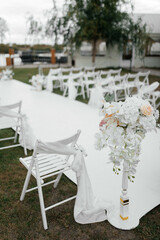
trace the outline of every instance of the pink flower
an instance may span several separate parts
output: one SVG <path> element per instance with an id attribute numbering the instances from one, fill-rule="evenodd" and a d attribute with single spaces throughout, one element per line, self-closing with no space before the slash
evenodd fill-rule
<path id="1" fill-rule="evenodd" d="M 104 120 L 103 118 L 99 124 L 99 127 L 101 127 L 105 124 L 107 123 L 104 121 Z"/>
<path id="2" fill-rule="evenodd" d="M 107 128 L 110 124 L 111 124 L 115 122 L 117 122 L 117 127 L 119 124 L 119 123 L 118 119 L 117 119 L 113 117 L 110 117 L 102 119 L 99 125 L 99 127 L 103 127 L 101 126 L 106 125 Z"/>

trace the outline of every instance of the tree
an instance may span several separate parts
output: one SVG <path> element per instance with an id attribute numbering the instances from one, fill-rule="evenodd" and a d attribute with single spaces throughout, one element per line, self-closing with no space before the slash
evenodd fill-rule
<path id="1" fill-rule="evenodd" d="M 63 28 L 64 42 L 65 44 L 70 43 L 75 43 L 78 47 L 84 41 L 89 41 L 92 45 L 92 63 L 95 63 L 96 50 L 98 41 L 101 40 L 105 41 L 107 46 L 117 44 L 121 48 L 129 39 L 129 35 L 131 28 L 131 23 L 133 23 L 131 16 L 125 11 L 122 11 L 122 5 L 128 4 L 128 0 L 66 0 L 64 7 L 64 16 L 61 21 Z M 138 29 L 141 29 L 140 25 L 138 25 Z M 134 28 L 135 33 L 136 28 Z M 137 34 L 137 39 L 139 36 Z"/>
<path id="2" fill-rule="evenodd" d="M 3 42 L 3 41 L 5 38 L 5 36 L 8 31 L 8 27 L 6 21 L 2 18 L 0 16 L 0 40 L 2 44 Z"/>
<path id="3" fill-rule="evenodd" d="M 54 44 L 57 45 L 58 43 L 58 39 L 60 32 L 60 21 L 59 14 L 58 10 L 56 6 L 55 0 L 53 0 L 53 7 L 49 12 L 48 10 L 46 14 L 48 19 L 47 20 L 45 27 L 45 35 L 52 39 L 53 39 Z"/>
<path id="4" fill-rule="evenodd" d="M 28 31 L 28 35 L 31 37 L 33 37 L 33 40 L 39 40 L 40 38 L 44 39 L 46 37 L 51 38 L 53 42 L 53 46 L 54 44 L 57 46 L 59 34 L 60 27 L 59 24 L 60 24 L 59 17 L 59 13 L 55 3 L 55 0 L 53 0 L 53 8 L 45 12 L 45 14 L 44 14 L 47 19 L 46 23 L 42 25 L 42 24 L 39 20 L 35 19 L 32 15 L 30 15 L 27 17 Z"/>
<path id="5" fill-rule="evenodd" d="M 144 60 L 145 52 L 147 41 L 149 37 L 146 30 L 146 24 L 143 24 L 143 22 L 141 18 L 138 18 L 137 22 L 134 22 L 132 18 L 131 18 L 129 23 L 130 29 L 129 27 L 128 38 L 130 41 L 131 51 L 133 52 L 135 49 L 135 54 L 139 56 L 140 56 L 141 59 Z M 130 60 L 130 70 L 132 70 L 132 61 L 133 55 Z"/>
<path id="6" fill-rule="evenodd" d="M 34 19 L 33 15 L 29 15 L 27 18 L 28 30 L 27 35 L 32 38 L 34 44 L 36 41 L 36 43 L 39 42 L 39 41 L 41 37 L 43 27 L 42 26 L 41 22 L 38 22 L 40 21 Z"/>

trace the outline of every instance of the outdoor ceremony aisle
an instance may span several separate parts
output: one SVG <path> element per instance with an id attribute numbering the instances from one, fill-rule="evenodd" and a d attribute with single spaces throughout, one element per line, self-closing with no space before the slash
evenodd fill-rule
<path id="1" fill-rule="evenodd" d="M 58 95 L 44 91 L 37 92 L 30 86 L 15 80 L 0 82 L 0 104 L 2 105 L 14 103 L 22 99 L 22 112 L 26 114 L 36 137 L 44 141 L 55 141 L 69 136 L 75 133 L 79 128 L 82 131 L 78 143 L 84 147 L 88 155 L 85 159 L 87 169 L 92 185 L 95 196 L 103 200 L 110 201 L 114 204 L 115 208 L 119 209 L 119 205 L 121 190 L 122 175 L 115 175 L 112 169 L 113 165 L 108 162 L 108 150 L 104 149 L 100 151 L 95 150 L 94 144 L 95 140 L 94 134 L 99 131 L 99 123 L 101 119 L 98 110 L 92 108 L 87 105 L 77 101 L 73 101 Z M 143 141 L 142 146 L 142 153 L 140 156 L 140 163 L 138 164 L 136 176 L 134 184 L 129 182 L 129 196 L 130 202 L 129 207 L 130 215 L 134 214 L 138 220 L 145 214 L 160 203 L 160 129 L 157 129 L 157 133 L 153 132 L 147 133 L 146 137 Z M 70 171 L 67 175 L 72 181 L 76 182 L 75 174 Z"/>

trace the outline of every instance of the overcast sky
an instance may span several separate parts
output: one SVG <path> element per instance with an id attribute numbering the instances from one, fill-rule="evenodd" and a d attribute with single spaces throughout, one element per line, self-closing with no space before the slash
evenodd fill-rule
<path id="1" fill-rule="evenodd" d="M 42 22 L 43 20 L 43 13 L 47 10 L 51 9 L 53 6 L 53 0 L 25 0 L 27 1 L 21 0 L 1 0 L 0 7 L 0 17 L 4 18 L 6 21 L 9 28 L 9 33 L 6 37 L 5 42 L 10 43 L 18 43 L 22 44 L 25 43 L 27 34 L 25 33 L 27 32 L 26 19 L 27 14 L 33 14 L 37 19 L 41 19 Z M 160 0 L 133 0 L 134 6 L 134 12 L 137 13 L 159 13 L 160 15 Z M 56 0 L 57 7 L 62 9 L 64 1 L 65 0 Z M 47 38 L 44 43 L 48 43 Z"/>

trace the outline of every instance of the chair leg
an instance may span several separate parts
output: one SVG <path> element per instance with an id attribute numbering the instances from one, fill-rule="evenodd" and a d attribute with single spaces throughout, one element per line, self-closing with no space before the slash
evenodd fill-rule
<path id="1" fill-rule="evenodd" d="M 46 214 L 45 209 L 44 200 L 43 195 L 42 188 L 40 180 L 39 170 L 38 169 L 38 165 L 36 161 L 35 160 L 36 170 L 36 175 L 38 190 L 39 199 L 40 203 L 41 212 L 42 216 L 43 226 L 45 230 L 48 229 Z"/>
<path id="2" fill-rule="evenodd" d="M 17 140 L 18 131 L 18 127 L 17 125 L 16 129 L 14 141 L 15 144 Z"/>
<path id="3" fill-rule="evenodd" d="M 24 151 L 24 154 L 27 155 L 27 151 L 24 137 L 23 124 L 21 122 L 21 129 L 20 130 L 22 134 L 22 139 Z"/>
<path id="4" fill-rule="evenodd" d="M 20 198 L 20 201 L 23 201 L 25 196 L 26 191 L 28 187 L 29 182 L 32 170 L 34 164 L 34 160 L 32 158 L 30 166 L 27 173 L 23 188 Z"/>
<path id="5" fill-rule="evenodd" d="M 56 188 L 57 187 L 62 176 L 62 173 L 58 174 L 58 175 L 56 179 L 56 182 L 54 184 L 54 188 Z"/>
<path id="6" fill-rule="evenodd" d="M 87 92 L 87 96 L 89 99 L 89 89 L 88 85 L 86 85 Z"/>
<path id="7" fill-rule="evenodd" d="M 65 86 L 64 93 L 63 92 L 63 96 L 64 98 L 67 94 L 67 88 L 69 87 Z"/>
<path id="8" fill-rule="evenodd" d="M 84 86 L 82 85 L 81 89 L 82 87 L 82 91 L 83 99 L 85 99 L 85 97 Z"/>

